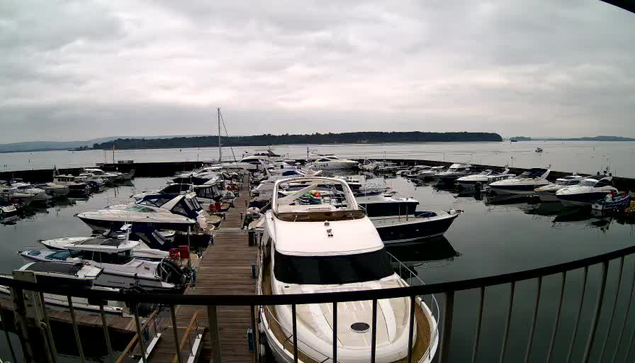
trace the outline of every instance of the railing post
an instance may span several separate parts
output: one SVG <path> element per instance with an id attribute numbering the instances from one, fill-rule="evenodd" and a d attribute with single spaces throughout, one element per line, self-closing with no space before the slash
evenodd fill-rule
<path id="1" fill-rule="evenodd" d="M 621 288 L 622 277 L 624 264 L 624 257 L 621 257 L 620 260 L 619 271 L 619 275 L 617 285 L 617 290 L 616 292 L 608 327 L 607 329 L 607 333 L 603 342 L 600 355 L 599 362 L 603 361 L 604 354 L 613 323 L 614 319 Z M 616 349 L 620 348 L 618 346 Z"/>
<path id="2" fill-rule="evenodd" d="M 13 287 L 11 289 L 14 306 L 14 314 L 16 321 L 17 329 L 17 333 L 20 339 L 21 346 L 25 363 L 29 363 L 34 361 L 33 352 L 28 331 L 28 323 L 24 298 L 23 291 L 22 289 Z"/>
<path id="3" fill-rule="evenodd" d="M 509 304 L 507 313 L 505 329 L 499 360 L 500 363 L 503 363 L 506 352 L 511 322 L 513 306 L 514 297 L 515 289 L 515 280 L 511 284 L 511 289 L 510 293 Z"/>
<path id="4" fill-rule="evenodd" d="M 180 363 L 182 362 L 180 343 L 179 337 L 178 334 L 178 329 L 175 310 L 176 309 L 175 305 L 171 305 L 170 308 L 172 326 L 174 337 L 176 352 L 177 358 L 177 362 Z"/>
<path id="5" fill-rule="evenodd" d="M 4 331 L 7 342 L 13 362 L 17 362 L 17 360 L 13 346 L 10 337 L 7 325 L 7 318 L 6 318 L 4 309 L 1 305 L 0 308 L 0 318 L 2 321 L 2 327 Z"/>
<path id="6" fill-rule="evenodd" d="M 297 315 L 296 306 L 294 303 L 292 306 L 292 334 L 293 354 L 294 362 L 297 363 L 298 361 L 297 332 Z"/>
<path id="7" fill-rule="evenodd" d="M 138 306 L 139 304 L 135 302 L 134 305 L 134 317 L 136 328 L 138 339 L 138 344 L 139 342 L 142 357 L 142 361 L 143 363 L 147 363 L 147 353 L 144 341 L 142 340 L 144 339 L 141 328 L 142 328 L 139 317 L 138 310 Z"/>
<path id="8" fill-rule="evenodd" d="M 628 322 L 631 306 L 633 298 L 633 294 L 635 290 L 635 267 L 633 270 L 633 275 L 630 292 L 624 319 L 624 322 L 620 331 L 619 337 L 617 341 L 616 347 L 617 347 L 610 362 L 615 362 L 620 348 L 623 337 L 624 331 Z M 628 349 L 630 351 L 630 343 Z M 635 330 L 633 333 L 635 337 Z M 627 356 L 625 359 L 629 358 Z M 627 353 L 628 355 L 628 350 Z"/>
<path id="9" fill-rule="evenodd" d="M 44 295 L 42 292 L 36 293 L 34 291 L 32 297 L 40 300 L 42 319 L 45 326 L 41 326 L 44 335 L 48 341 L 48 351 L 47 358 L 49 361 L 54 363 L 57 362 L 57 352 L 52 332 L 50 327 L 50 323 L 47 312 L 46 307 Z"/>
<path id="10" fill-rule="evenodd" d="M 602 273 L 600 290 L 598 296 L 596 303 L 595 313 L 592 322 L 591 329 L 585 350 L 582 361 L 585 363 L 588 363 L 595 338 L 596 330 L 597 332 L 598 321 L 601 314 L 603 302 L 604 295 L 606 287 L 607 273 L 609 261 L 602 262 Z"/>
<path id="11" fill-rule="evenodd" d="M 333 355 L 332 359 L 333 363 L 337 363 L 337 344 L 338 340 L 337 335 L 337 311 L 338 307 L 337 302 L 333 302 L 333 336 L 332 341 L 333 339 Z"/>
<path id="12" fill-rule="evenodd" d="M 567 275 L 566 271 L 562 273 L 562 279 L 558 306 L 555 317 L 554 321 L 554 325 L 549 346 L 548 351 L 546 362 L 549 363 L 551 362 L 552 354 L 555 341 L 559 327 L 560 321 L 560 316 L 562 308 L 564 293 L 566 282 Z"/>
<path id="13" fill-rule="evenodd" d="M 530 358 L 533 341 L 536 325 L 538 312 L 539 310 L 541 293 L 542 283 L 542 276 L 538 278 L 537 291 L 534 310 L 532 318 L 532 323 L 526 353 L 524 363 L 528 363 Z"/>
<path id="14" fill-rule="evenodd" d="M 377 331 L 376 333 L 377 325 L 377 299 L 373 299 L 372 302 L 372 323 L 371 330 L 372 328 L 371 339 L 371 358 L 370 362 L 375 363 L 376 361 L 376 351 Z"/>
<path id="15" fill-rule="evenodd" d="M 480 341 L 480 334 L 482 323 L 482 318 L 484 306 L 484 301 L 485 287 L 481 287 L 479 294 L 479 303 L 477 323 L 475 334 L 475 338 L 473 346 L 472 355 L 472 363 L 475 363 L 477 359 L 479 343 Z"/>
<path id="16" fill-rule="evenodd" d="M 67 297 L 67 299 L 70 313 L 71 317 L 73 330 L 75 337 L 76 343 L 78 350 L 80 358 L 80 361 L 83 363 L 85 362 L 85 358 L 82 345 L 78 328 L 77 324 L 76 317 L 73 305 L 72 298 L 69 294 Z"/>
<path id="17" fill-rule="evenodd" d="M 453 317 L 454 295 L 454 291 L 446 292 L 445 306 L 444 309 L 443 328 L 441 340 L 441 349 L 440 353 L 439 362 L 446 363 L 450 361 L 450 347 L 451 333 Z"/>
<path id="18" fill-rule="evenodd" d="M 407 362 L 410 363 L 412 362 L 413 338 L 414 333 L 415 315 L 415 308 L 416 296 L 410 296 L 410 303 L 409 320 L 408 353 L 408 358 Z M 431 336 L 432 340 L 435 338 Z"/>
<path id="19" fill-rule="evenodd" d="M 101 317 L 104 336 L 108 352 L 108 355 L 110 359 L 114 359 L 114 351 L 113 351 L 108 328 L 108 323 L 105 314 L 103 301 L 100 301 L 100 315 Z"/>
<path id="20" fill-rule="evenodd" d="M 580 304 L 576 320 L 574 324 L 573 334 L 570 345 L 569 350 L 565 362 L 570 362 L 571 355 L 572 355 L 579 326 L 579 322 L 581 317 L 586 293 L 586 285 L 588 277 L 588 265 L 584 269 L 584 275 L 582 285 L 582 292 L 581 297 Z"/>
<path id="21" fill-rule="evenodd" d="M 207 309 L 208 321 L 210 335 L 210 339 L 212 346 L 213 354 L 211 362 L 216 363 L 221 363 L 221 351 L 220 340 L 218 330 L 217 307 L 214 305 L 208 305 Z"/>

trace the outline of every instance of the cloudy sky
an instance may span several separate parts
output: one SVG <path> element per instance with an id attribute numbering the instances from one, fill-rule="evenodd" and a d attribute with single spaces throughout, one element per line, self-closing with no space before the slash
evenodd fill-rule
<path id="1" fill-rule="evenodd" d="M 0 143 L 37 140 L 77 140 L 108 136 L 215 134 L 215 108 L 221 106 L 230 134 L 329 132 L 370 130 L 491 131 L 507 136 L 522 135 L 532 136 L 635 135 L 634 117 L 635 103 L 635 15 L 596 0 L 466 1 L 429 0 L 307 1 L 171 1 L 49 1 L 0 1 Z"/>

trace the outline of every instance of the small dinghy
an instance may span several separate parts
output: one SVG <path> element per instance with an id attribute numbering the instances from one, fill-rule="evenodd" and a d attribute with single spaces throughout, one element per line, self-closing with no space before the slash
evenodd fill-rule
<path id="1" fill-rule="evenodd" d="M 626 209 L 629 205 L 631 201 L 631 197 L 628 193 L 625 192 L 621 193 L 610 193 L 602 200 L 595 201 L 592 205 L 592 209 L 595 210 L 605 212 L 620 212 Z"/>

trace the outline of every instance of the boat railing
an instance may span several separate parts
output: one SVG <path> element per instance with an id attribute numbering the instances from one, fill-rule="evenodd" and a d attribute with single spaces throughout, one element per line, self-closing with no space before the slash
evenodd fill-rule
<path id="1" fill-rule="evenodd" d="M 103 291 L 17 280 L 9 277 L 0 277 L 0 284 L 11 290 L 13 300 L 12 309 L 17 320 L 21 323 L 33 318 L 27 316 L 24 291 L 36 291 L 43 300 L 44 293 L 79 298 L 89 298 L 102 316 L 104 331 L 108 330 L 104 309 L 106 301 L 125 302 L 135 314 L 134 324 L 138 336 L 143 336 L 146 330 L 139 317 L 137 305 L 147 303 L 164 306 L 197 306 L 207 310 L 207 330 L 215 363 L 221 361 L 221 348 L 216 310 L 218 306 L 242 306 L 251 308 L 251 332 L 257 332 L 255 309 L 261 306 L 291 305 L 292 309 L 291 320 L 296 321 L 296 307 L 307 304 L 335 304 L 356 301 L 373 301 L 373 314 L 376 318 L 378 299 L 411 298 L 411 302 L 419 296 L 441 295 L 443 304 L 436 305 L 433 300 L 430 305 L 437 315 L 440 311 L 439 350 L 430 354 L 441 363 L 450 362 L 451 356 L 460 353 L 450 349 L 453 335 L 455 309 L 455 299 L 464 305 L 468 290 L 478 294 L 475 305 L 476 322 L 471 352 L 460 352 L 464 360 L 475 362 L 478 356 L 485 354 L 484 346 L 488 345 L 487 356 L 497 355 L 501 361 L 509 360 L 512 354 L 510 346 L 514 345 L 514 356 L 525 355 L 524 361 L 572 361 L 589 362 L 592 356 L 600 361 L 627 361 L 635 345 L 635 332 L 632 328 L 633 312 L 630 311 L 635 291 L 635 244 L 618 250 L 572 261 L 509 273 L 453 281 L 416 285 L 412 270 L 405 272 L 406 266 L 401 264 L 401 271 L 412 283 L 411 287 L 327 293 L 264 295 L 185 295 Z M 503 336 L 487 334 L 490 317 L 483 313 L 488 289 L 498 291 L 486 300 L 494 298 L 504 318 Z M 39 344 L 31 339 L 24 339 L 29 335 L 27 324 L 18 323 L 16 329 L 27 358 L 35 350 L 28 345 Z M 526 323 L 528 334 L 522 334 L 521 341 L 510 332 L 516 331 L 519 317 Z M 519 310 L 517 301 L 522 297 L 530 305 L 529 309 Z M 70 303 L 68 307 L 73 326 L 77 326 L 74 307 Z M 371 363 L 378 342 L 374 336 L 371 345 Z M 520 287 L 530 287 L 534 295 L 529 299 Z M 491 348 L 491 339 L 502 340 L 494 352 Z M 36 347 L 38 352 L 48 352 L 51 346 Z M 459 331 L 461 341 L 465 341 L 465 328 Z M 537 332 L 537 320 L 546 334 Z M 290 337 L 297 348 L 297 333 Z M 482 334 L 489 337 L 487 342 L 481 342 Z M 104 334 L 106 345 L 110 346 L 108 335 Z M 172 325 L 176 328 L 176 320 L 172 314 Z M 565 290 L 576 294 L 568 293 L 563 305 Z M 78 352 L 83 351 L 77 338 Z M 543 281 L 549 281 L 549 286 L 543 287 Z M 257 342 L 255 355 L 261 346 Z M 298 357 L 298 351 L 294 349 L 293 355 Z M 540 337 L 540 350 L 536 338 Z M 501 289 L 506 291 L 501 299 Z M 334 345 L 334 357 L 338 346 Z M 552 322 L 546 328 L 545 322 Z M 142 361 L 149 361 L 143 355 Z M 462 315 L 469 313 L 459 310 Z M 222 353 L 231 355 L 231 351 Z"/>

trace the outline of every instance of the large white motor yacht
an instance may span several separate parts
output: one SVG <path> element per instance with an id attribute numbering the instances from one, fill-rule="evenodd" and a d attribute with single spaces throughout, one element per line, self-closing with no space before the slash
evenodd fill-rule
<path id="1" fill-rule="evenodd" d="M 613 186 L 612 177 L 604 177 L 600 179 L 597 177 L 582 180 L 579 184 L 561 189 L 556 192 L 556 196 L 559 201 L 565 205 L 578 206 L 590 206 L 594 201 L 602 200 L 610 193 L 617 193 L 618 189 Z"/>
<path id="2" fill-rule="evenodd" d="M 506 194 L 526 196 L 533 195 L 535 194 L 535 189 L 550 184 L 546 179 L 551 171 L 549 169 L 533 168 L 524 172 L 519 176 L 495 182 L 490 184 L 489 187 L 492 191 L 498 194 Z"/>
<path id="3" fill-rule="evenodd" d="M 313 162 L 309 163 L 309 167 L 319 170 L 331 170 L 350 169 L 354 169 L 359 167 L 359 163 L 355 161 L 347 159 L 341 159 L 334 155 L 323 155 L 314 160 Z"/>
<path id="4" fill-rule="evenodd" d="M 374 226 L 358 205 L 348 185 L 341 179 L 313 177 L 278 181 L 275 186 L 271 209 L 265 215 L 265 226 L 260 245 L 258 293 L 266 295 L 305 294 L 395 288 L 408 286 L 406 282 L 394 272 L 384 246 Z M 373 306 L 371 301 L 337 303 L 337 327 L 333 326 L 333 303 L 298 305 L 296 314 L 298 362 L 323 362 L 332 360 L 333 344 L 333 329 L 337 331 L 337 362 L 360 363 L 370 361 Z M 400 362 L 408 357 L 410 298 L 395 298 L 377 301 L 376 362 Z M 261 307 L 259 313 L 263 331 L 277 362 L 294 362 L 292 336 L 294 318 L 291 305 Z M 428 307 L 417 297 L 415 307 L 415 323 L 413 339 L 413 362 L 430 362 L 434 356 L 438 345 L 437 322 Z M 305 187 L 289 194 L 281 194 L 284 183 L 308 182 Z"/>
<path id="5" fill-rule="evenodd" d="M 542 202 L 558 202 L 558 198 L 556 196 L 556 192 L 561 189 L 569 186 L 573 186 L 579 184 L 585 177 L 574 174 L 566 177 L 556 179 L 556 183 L 551 183 L 545 186 L 534 189 L 536 193 Z"/>

